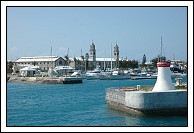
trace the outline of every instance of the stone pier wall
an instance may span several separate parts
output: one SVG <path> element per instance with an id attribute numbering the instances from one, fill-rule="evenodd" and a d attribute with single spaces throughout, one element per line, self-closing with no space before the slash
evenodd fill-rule
<path id="1" fill-rule="evenodd" d="M 120 90 L 115 88 L 110 88 L 106 90 L 106 101 L 117 103 L 124 105 L 125 105 L 125 93 L 126 95 L 125 91 Z"/>
<path id="2" fill-rule="evenodd" d="M 126 106 L 129 107 L 134 108 L 140 110 L 144 110 L 159 109 L 176 108 L 182 108 L 187 107 L 187 91 L 185 90 L 172 90 L 174 91 L 170 91 L 156 92 L 150 91 L 146 92 L 142 91 L 126 92 L 125 103 Z"/>
<path id="3" fill-rule="evenodd" d="M 187 110 L 187 90 L 178 90 L 161 92 L 157 92 L 147 91 L 148 92 L 142 91 L 125 91 L 118 89 L 114 88 L 111 89 L 107 89 L 106 92 L 106 99 L 108 106 L 114 109 L 124 111 L 128 113 L 140 115 L 146 115 L 144 114 L 151 115 L 179 115 L 186 115 L 188 111 Z"/>
<path id="4" fill-rule="evenodd" d="M 63 77 L 10 77 L 8 81 L 9 82 L 13 82 L 24 83 L 39 84 L 63 84 Z"/>

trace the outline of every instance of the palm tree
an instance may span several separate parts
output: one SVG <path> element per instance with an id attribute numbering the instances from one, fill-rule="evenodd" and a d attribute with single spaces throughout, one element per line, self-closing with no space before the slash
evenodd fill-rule
<path id="1" fill-rule="evenodd" d="M 68 65 L 69 59 L 68 55 L 67 55 L 63 58 L 65 58 L 66 65 Z"/>
<path id="2" fill-rule="evenodd" d="M 77 60 L 74 56 L 74 59 L 73 59 L 75 63 L 75 70 L 77 67 Z"/>

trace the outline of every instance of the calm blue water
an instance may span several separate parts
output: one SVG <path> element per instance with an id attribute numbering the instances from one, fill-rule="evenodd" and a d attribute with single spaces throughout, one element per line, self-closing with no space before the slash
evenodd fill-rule
<path id="1" fill-rule="evenodd" d="M 149 79 L 147 80 L 84 80 L 82 84 L 41 84 L 27 84 L 11 83 L 7 83 L 7 126 L 187 126 L 187 116 L 135 116 L 113 110 L 107 107 L 105 99 L 105 92 L 106 88 L 113 87 L 135 86 L 139 84 L 142 85 L 154 85 L 156 81 L 155 79 Z M 184 83 L 187 79 L 183 79 Z"/>

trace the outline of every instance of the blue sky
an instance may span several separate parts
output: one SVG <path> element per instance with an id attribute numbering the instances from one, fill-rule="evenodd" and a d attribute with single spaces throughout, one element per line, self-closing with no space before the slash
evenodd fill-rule
<path id="1" fill-rule="evenodd" d="M 50 50 L 52 45 L 52 54 L 58 56 L 64 57 L 67 53 L 67 49 L 69 48 L 69 53 L 70 57 L 77 57 L 81 55 L 81 49 L 83 54 L 89 53 L 89 46 L 93 40 L 96 47 L 96 53 L 97 57 L 104 57 L 106 52 L 106 57 L 110 57 L 111 44 L 114 46 L 117 41 L 120 52 L 120 57 L 137 60 L 141 62 L 144 54 L 146 55 L 148 62 L 159 54 L 160 54 L 161 35 L 163 39 L 163 54 L 169 59 L 185 60 L 187 60 L 187 7 L 7 7 L 7 60 L 13 60 L 25 56 L 41 56 L 50 55 Z"/>

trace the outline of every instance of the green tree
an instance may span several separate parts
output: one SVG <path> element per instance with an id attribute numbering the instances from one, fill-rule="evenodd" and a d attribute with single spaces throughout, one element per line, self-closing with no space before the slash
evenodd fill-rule
<path id="1" fill-rule="evenodd" d="M 8 62 L 7 63 L 7 72 L 9 73 L 13 72 L 12 67 L 13 69 L 13 63 L 14 62 L 10 61 Z"/>
<path id="2" fill-rule="evenodd" d="M 33 65 L 35 66 L 37 64 L 34 60 Z"/>
<path id="3" fill-rule="evenodd" d="M 160 61 L 166 61 L 166 57 L 165 56 L 161 56 L 161 58 L 159 55 L 150 61 L 153 63 L 154 67 L 157 67 L 157 63 Z"/>
<path id="4" fill-rule="evenodd" d="M 156 57 L 150 61 L 152 62 L 154 67 L 157 67 L 158 57 Z"/>
<path id="5" fill-rule="evenodd" d="M 130 61 L 124 60 L 120 61 L 119 62 L 120 66 L 119 64 L 120 68 L 124 69 L 133 68 L 138 68 L 138 61 L 134 60 L 128 60 Z"/>

